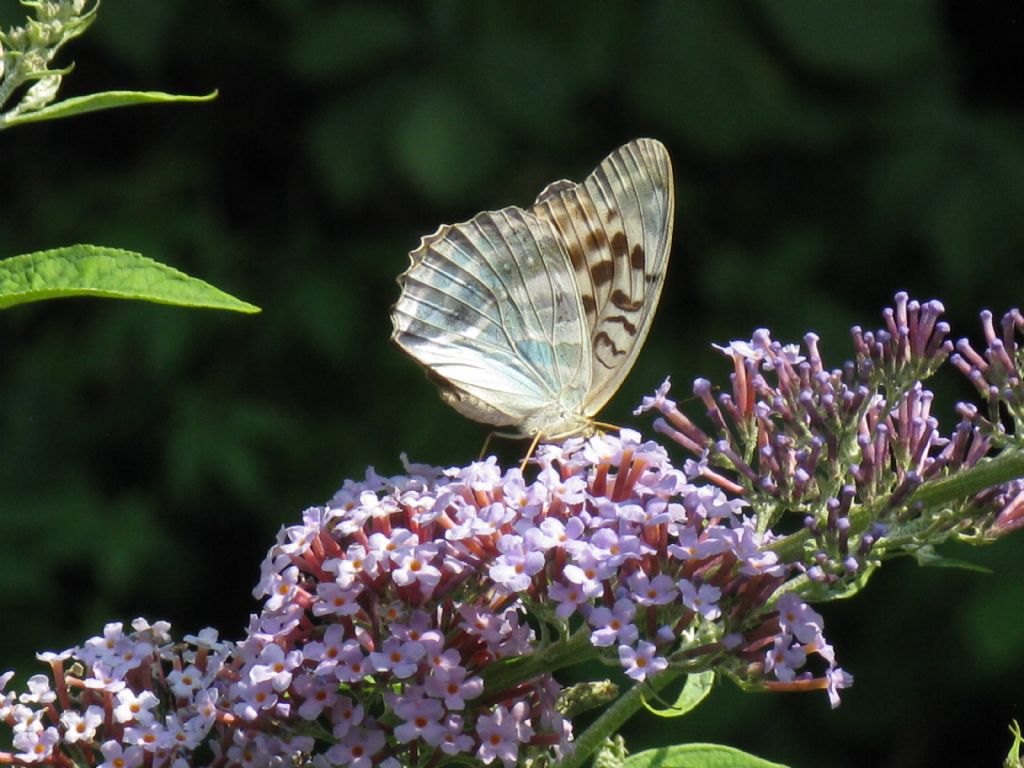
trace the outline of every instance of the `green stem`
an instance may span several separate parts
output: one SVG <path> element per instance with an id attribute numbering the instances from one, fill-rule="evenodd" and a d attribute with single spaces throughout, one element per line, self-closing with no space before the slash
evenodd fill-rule
<path id="1" fill-rule="evenodd" d="M 911 502 L 921 502 L 927 507 L 935 507 L 962 499 L 999 484 L 1024 477 L 1024 450 L 1009 447 L 997 456 L 980 462 L 973 468 L 955 473 L 951 476 L 924 484 L 911 496 Z"/>
<path id="2" fill-rule="evenodd" d="M 948 477 L 923 483 L 910 497 L 907 504 L 920 503 L 927 508 L 935 508 L 965 499 L 974 494 L 999 484 L 1024 477 L 1024 449 L 1008 448 L 992 459 L 984 459 L 970 469 L 956 471 Z M 806 541 L 812 536 L 810 531 L 802 530 L 781 539 L 770 547 L 786 562 L 798 558 Z M 875 505 L 865 505 L 851 514 L 852 531 L 856 533 L 864 530 L 876 517 Z"/>
<path id="3" fill-rule="evenodd" d="M 618 732 L 622 725 L 643 706 L 644 696 L 661 690 L 686 672 L 680 669 L 670 667 L 648 679 L 645 684 L 636 684 L 605 710 L 590 727 L 585 730 L 573 743 L 573 751 L 557 764 L 557 768 L 580 768 L 600 746 L 612 735 Z"/>
<path id="4" fill-rule="evenodd" d="M 585 625 L 565 640 L 554 643 L 538 653 L 514 659 L 508 663 L 496 668 L 492 674 L 485 675 L 485 691 L 489 693 L 501 691 L 541 675 L 594 658 L 598 655 L 596 650 L 590 643 L 590 628 Z"/>

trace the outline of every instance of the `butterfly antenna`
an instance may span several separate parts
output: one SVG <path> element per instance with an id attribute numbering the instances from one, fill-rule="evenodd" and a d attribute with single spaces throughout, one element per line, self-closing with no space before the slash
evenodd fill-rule
<path id="1" fill-rule="evenodd" d="M 590 424 L 595 427 L 600 431 L 610 432 L 611 430 L 616 432 L 621 431 L 622 427 L 621 426 L 605 422 L 594 421 Z"/>
<path id="2" fill-rule="evenodd" d="M 534 437 L 527 452 L 520 465 L 520 472 L 523 473 L 529 461 L 532 457 L 544 433 L 539 430 Z"/>

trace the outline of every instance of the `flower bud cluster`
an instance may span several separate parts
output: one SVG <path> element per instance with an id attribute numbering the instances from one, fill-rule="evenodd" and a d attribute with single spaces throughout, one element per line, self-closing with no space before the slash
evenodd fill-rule
<path id="1" fill-rule="evenodd" d="M 347 483 L 328 505 L 305 510 L 301 524 L 284 528 L 266 559 L 255 594 L 265 600 L 243 640 L 234 647 L 194 640 L 180 649 L 150 627 L 128 640 L 115 628 L 102 638 L 52 660 L 57 695 L 22 694 L 25 709 L 14 714 L 12 693 L 4 715 L 16 732 L 16 760 L 51 765 L 118 763 L 108 753 L 125 755 L 123 768 L 142 757 L 156 766 L 182 759 L 201 765 L 197 745 L 204 741 L 215 765 L 285 765 L 299 759 L 320 766 L 418 766 L 454 759 L 508 765 L 561 757 L 571 748 L 572 730 L 553 670 L 601 657 L 639 683 L 669 667 L 686 672 L 721 671 L 747 686 L 783 690 L 827 690 L 833 702 L 852 679 L 837 666 L 819 616 L 783 586 L 793 570 L 765 547 L 771 540 L 740 503 L 713 486 L 694 487 L 669 461 L 663 448 L 627 432 L 538 449 L 536 478 L 528 481 L 518 469 L 502 470 L 493 459 L 449 470 L 409 466 L 409 475 Z"/>
<path id="2" fill-rule="evenodd" d="M 1024 317 L 1018 309 L 1013 309 L 1002 316 L 998 333 L 995 327 L 992 313 L 986 309 L 980 314 L 986 346 L 982 352 L 977 352 L 966 338 L 956 343 L 957 353 L 951 357 L 951 363 L 970 380 L 988 407 L 987 417 L 993 433 L 1001 433 L 1001 407 L 1012 420 L 1014 435 L 1024 434 L 1024 389 L 1021 370 L 1024 365 L 1024 351 L 1016 338 L 1024 332 Z"/>
<path id="3" fill-rule="evenodd" d="M 692 390 L 704 406 L 709 431 L 686 416 L 668 396 L 668 381 L 636 411 L 655 409 L 661 413 L 654 426 L 698 458 L 695 471 L 730 492 L 747 499 L 770 527 L 785 511 L 799 515 L 809 536 L 804 563 L 809 579 L 825 584 L 848 583 L 870 563 L 889 553 L 881 537 L 898 538 L 913 530 L 913 539 L 900 539 L 900 548 L 934 544 L 966 530 L 965 517 L 984 528 L 1005 532 L 1021 524 L 1022 498 L 1015 483 L 994 487 L 963 501 L 962 508 L 951 516 L 948 507 L 925 509 L 915 493 L 926 484 L 975 466 L 992 449 L 995 431 L 969 403 L 956 406 L 960 421 L 950 435 L 943 435 L 931 411 L 933 395 L 921 382 L 936 371 L 953 351 L 939 301 L 920 303 L 901 293 L 884 313 L 885 327 L 874 332 L 852 328 L 856 358 L 838 369 L 826 369 L 814 333 L 804 336 L 804 349 L 772 341 L 767 330 L 757 330 L 750 342 L 734 342 L 719 349 L 732 359 L 731 388 L 717 395 L 709 380 L 697 379 Z M 990 401 L 990 419 L 1002 404 L 1016 420 L 1024 415 L 1019 365 L 1024 359 L 1014 338 L 1024 324 L 1021 314 L 1015 310 L 1004 317 L 1001 337 L 997 337 L 989 314 L 982 314 L 988 348 L 979 355 L 963 340 L 952 360 Z"/>
<path id="4" fill-rule="evenodd" d="M 703 403 L 713 428 L 713 437 L 701 430 L 667 398 L 667 383 L 637 411 L 655 408 L 664 414 L 655 427 L 704 460 L 703 474 L 731 491 L 748 496 L 768 498 L 795 512 L 821 512 L 821 520 L 827 518 L 826 501 L 838 501 L 837 491 L 852 483 L 862 498 L 888 493 L 905 496 L 931 468 L 934 450 L 947 442 L 937 433 L 937 422 L 930 414 L 932 394 L 922 388 L 917 376 L 934 371 L 953 347 L 944 338 L 949 326 L 936 320 L 942 308 L 938 301 L 921 305 L 900 294 L 895 308 L 885 312 L 887 327 L 872 333 L 853 328 L 857 357 L 839 369 L 827 370 L 820 354 L 817 335 L 810 333 L 804 337 L 806 354 L 795 345 L 784 346 L 771 340 L 768 330 L 757 330 L 750 342 L 734 342 L 720 349 L 733 360 L 732 389 L 715 397 L 710 381 L 699 379 L 694 383 L 694 393 Z M 725 469 L 732 477 L 717 474 Z"/>
<path id="5" fill-rule="evenodd" d="M 1019 339 L 1024 333 L 1024 316 L 1019 309 L 1011 309 L 1002 316 L 997 331 L 993 314 L 987 310 L 980 312 L 985 348 L 977 352 L 966 338 L 956 343 L 957 353 L 950 358 L 951 363 L 973 384 L 986 405 L 986 415 L 982 418 L 973 407 L 965 406 L 983 434 L 985 447 L 1011 445 L 1020 450 L 1024 442 L 1024 350 Z M 990 540 L 1024 528 L 1024 481 L 1016 480 L 988 489 L 976 495 L 971 501 L 975 511 L 975 530 L 981 540 Z"/>
<path id="6" fill-rule="evenodd" d="M 27 20 L 24 26 L 0 29 L 0 127 L 11 117 L 40 109 L 54 100 L 65 70 L 50 70 L 50 63 L 64 44 L 81 35 L 95 19 L 98 4 L 92 0 L 43 0 L 24 4 L 34 10 L 35 18 Z M 8 104 L 17 93 L 21 94 Z M 23 91 L 23 86 L 33 84 Z"/>

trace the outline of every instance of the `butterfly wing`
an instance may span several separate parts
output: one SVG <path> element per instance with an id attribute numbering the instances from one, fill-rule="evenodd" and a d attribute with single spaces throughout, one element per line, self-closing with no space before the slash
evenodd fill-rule
<path id="1" fill-rule="evenodd" d="M 392 312 L 394 342 L 426 368 L 442 389 L 442 397 L 463 414 L 480 422 L 522 428 L 532 415 L 561 401 L 580 406 L 589 389 L 591 365 L 590 335 L 566 249 L 550 225 L 521 208 L 512 207 L 480 214 L 465 223 L 445 226 L 422 240 L 420 247 L 410 253 L 411 265 L 398 279 L 403 291 Z"/>
<path id="2" fill-rule="evenodd" d="M 612 152 L 581 184 L 565 181 L 553 182 L 540 195 L 530 211 L 553 226 L 567 249 L 574 271 L 591 340 L 593 373 L 583 409 L 586 416 L 594 415 L 614 393 L 633 365 L 651 325 L 664 280 L 673 229 L 674 195 L 672 168 L 666 148 L 653 139 L 637 139 Z"/>

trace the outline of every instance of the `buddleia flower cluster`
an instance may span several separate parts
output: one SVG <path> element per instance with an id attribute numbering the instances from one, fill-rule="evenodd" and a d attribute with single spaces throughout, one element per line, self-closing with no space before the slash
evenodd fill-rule
<path id="1" fill-rule="evenodd" d="M 504 766 L 581 765 L 600 741 L 589 737 L 625 700 L 636 706 L 676 677 L 724 675 L 746 689 L 826 692 L 833 707 L 853 678 L 841 668 L 812 602 L 854 593 L 886 558 L 909 554 L 934 563 L 936 544 L 955 538 L 980 544 L 1024 526 L 1024 460 L 1020 459 L 1022 315 L 1011 311 L 997 332 L 990 315 L 983 315 L 986 348 L 949 343 L 938 302 L 919 304 L 900 294 L 879 331 L 854 330 L 855 359 L 836 369 L 826 368 L 813 333 L 799 347 L 780 345 L 765 330 L 720 348 L 733 364 L 730 386 L 724 391 L 699 378 L 693 388 L 703 414 L 685 416 L 665 385 L 639 408 L 660 413 L 654 428 L 692 455 L 679 467 L 664 447 L 630 430 L 539 446 L 526 471 L 502 468 L 494 458 L 448 469 L 406 464 L 403 475 L 350 481 L 326 504 L 305 510 L 299 523 L 283 528 L 265 560 L 254 594 L 262 602 L 240 642 L 222 642 L 212 629 L 175 643 L 165 623 L 110 624 L 102 635 L 64 653 L 39 655 L 51 672 L 28 679 L 26 689 L 8 691 L 12 674 L 0 675 L 0 718 L 11 730 L 11 748 L 0 748 L 0 764 L 134 768 L 138 766 L 335 766 L 402 768 L 460 763 Z M 967 403 L 958 406 L 960 422 L 942 434 L 922 382 L 950 357 L 986 400 L 985 413 Z M 608 680 L 562 688 L 555 673 L 586 661 L 607 672 Z M 574 716 L 618 697 L 584 734 L 573 730 Z"/>
<path id="2" fill-rule="evenodd" d="M 138 764 L 285 765 L 297 760 L 317 765 L 394 766 L 431 765 L 457 758 L 508 766 L 564 757 L 574 748 L 566 701 L 579 708 L 581 696 L 561 689 L 552 672 L 587 659 L 599 659 L 640 685 L 666 669 L 725 672 L 746 686 L 828 691 L 834 702 L 852 679 L 837 666 L 819 615 L 784 586 L 794 569 L 765 547 L 773 536 L 758 529 L 745 504 L 713 486 L 692 485 L 660 446 L 628 431 L 539 448 L 532 480 L 517 468 L 502 470 L 493 459 L 445 471 L 413 466 L 404 476 L 348 482 L 329 504 L 305 510 L 300 524 L 284 528 L 266 559 L 256 593 L 264 602 L 238 645 L 217 643 L 213 633 L 172 644 L 163 626 L 139 625 L 131 635 L 117 627 L 73 650 L 48 657 L 55 684 L 33 677 L 27 693 L 7 693 L 2 717 L 14 730 L 14 749 L 0 760 L 49 765 L 89 764 L 125 768 Z"/>
<path id="3" fill-rule="evenodd" d="M 751 504 L 763 526 L 785 525 L 784 516 L 794 516 L 804 529 L 775 545 L 778 553 L 804 561 L 808 579 L 821 586 L 816 596 L 841 593 L 887 557 L 911 555 L 926 563 L 935 559 L 934 546 L 952 538 L 975 543 L 995 539 L 1024 525 L 1024 474 L 1019 453 L 1024 397 L 1020 372 L 1024 357 L 1017 339 L 1024 328 L 1024 319 L 1016 309 L 1006 314 L 997 334 L 989 311 L 981 314 L 987 347 L 979 354 L 966 339 L 959 341 L 950 362 L 972 381 L 987 402 L 987 416 L 969 402 L 956 405 L 959 422 L 946 434 L 931 411 L 934 395 L 923 384 L 954 351 L 940 301 L 917 302 L 900 292 L 893 307 L 884 311 L 884 327 L 875 331 L 852 328 L 855 357 L 839 368 L 827 368 L 815 333 L 805 335 L 803 348 L 773 341 L 768 330 L 755 331 L 752 340 L 718 347 L 733 363 L 729 386 L 718 392 L 707 379 L 696 379 L 692 390 L 705 412 L 691 419 L 668 396 L 668 381 L 637 410 L 658 410 L 654 428 L 690 452 L 702 478 Z M 975 473 L 976 481 L 963 485 L 951 481 L 984 463 L 987 473 Z M 1001 448 L 1013 449 L 992 459 Z M 1008 430 L 1003 415 L 1013 417 Z"/>

